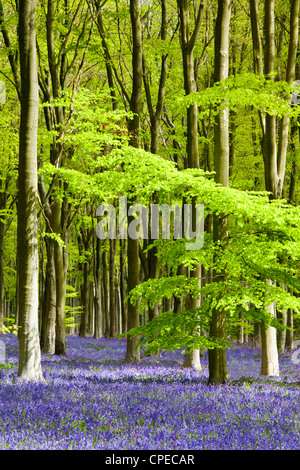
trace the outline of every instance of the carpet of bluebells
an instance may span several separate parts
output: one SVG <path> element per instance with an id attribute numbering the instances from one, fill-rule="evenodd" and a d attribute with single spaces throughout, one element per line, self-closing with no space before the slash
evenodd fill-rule
<path id="1" fill-rule="evenodd" d="M 292 363 L 290 352 L 280 356 L 281 377 L 269 379 L 259 376 L 260 364 L 260 350 L 247 345 L 237 346 L 227 352 L 231 383 L 214 387 L 207 384 L 208 374 L 207 356 L 201 359 L 203 370 L 199 372 L 181 368 L 183 356 L 180 351 L 172 353 L 163 352 L 160 356 L 144 357 L 140 365 L 128 365 L 124 363 L 126 341 L 67 336 L 67 357 L 42 355 L 44 383 L 27 383 L 17 378 L 18 350 L 17 338 L 12 335 L 3 335 L 0 339 L 5 342 L 6 358 L 0 365 L 0 449 L 23 449 L 27 450 L 50 449 L 153 450 L 170 450 L 275 449 L 300 449 L 300 384 L 299 379 L 300 365 Z"/>

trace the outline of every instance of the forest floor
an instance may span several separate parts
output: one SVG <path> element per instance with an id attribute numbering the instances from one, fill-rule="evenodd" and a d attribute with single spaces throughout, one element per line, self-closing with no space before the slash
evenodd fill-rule
<path id="1" fill-rule="evenodd" d="M 227 353 L 231 383 L 214 387 L 207 384 L 208 374 L 207 355 L 202 360 L 202 372 L 181 368 L 183 357 L 180 352 L 163 352 L 160 357 L 144 357 L 140 365 L 128 365 L 124 363 L 126 341 L 67 336 L 67 357 L 41 355 L 45 383 L 26 383 L 17 378 L 18 350 L 17 338 L 12 335 L 2 335 L 0 339 L 5 342 L 6 360 L 0 364 L 0 449 L 23 449 L 27 450 L 52 449 L 152 450 L 249 449 L 300 449 L 300 365 L 293 364 L 290 352 L 280 356 L 280 377 L 270 379 L 260 376 L 260 350 L 252 348 L 250 344 L 236 346 Z"/>

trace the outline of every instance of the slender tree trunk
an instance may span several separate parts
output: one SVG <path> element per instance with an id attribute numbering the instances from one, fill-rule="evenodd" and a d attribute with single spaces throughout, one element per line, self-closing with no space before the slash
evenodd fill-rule
<path id="1" fill-rule="evenodd" d="M 157 100 L 155 112 L 153 108 L 151 94 L 149 85 L 147 64 L 146 63 L 145 56 L 143 56 L 143 74 L 146 96 L 150 118 L 150 129 L 151 137 L 150 150 L 152 154 L 158 154 L 159 134 L 160 123 L 164 104 L 165 91 L 167 75 L 167 60 L 168 54 L 162 54 L 161 61 L 161 69 L 158 90 Z M 166 0 L 162 0 L 161 3 L 161 21 L 160 38 L 162 41 L 166 40 L 167 34 L 167 4 Z"/>
<path id="2" fill-rule="evenodd" d="M 41 350 L 47 354 L 55 354 L 55 332 L 56 310 L 56 303 L 53 302 L 53 298 L 56 298 L 56 290 L 54 254 L 54 240 L 46 237 L 45 241 L 47 257 L 45 280 L 45 285 L 43 297 L 42 312 L 41 339 Z"/>
<path id="3" fill-rule="evenodd" d="M 285 329 L 283 330 L 279 330 L 277 333 L 277 344 L 278 352 L 279 354 L 283 354 L 285 350 L 286 344 L 286 336 L 287 330 Z M 287 311 L 285 310 L 282 312 L 277 312 L 277 319 L 278 317 L 281 321 L 281 324 L 284 326 L 288 325 L 287 324 Z"/>
<path id="4" fill-rule="evenodd" d="M 132 243 L 137 240 L 131 240 L 129 237 L 128 242 L 128 293 L 139 284 L 139 247 L 137 243 Z M 140 362 L 140 351 L 137 345 L 138 337 L 127 337 L 127 343 L 126 356 L 125 360 L 127 363 Z M 128 305 L 128 321 L 127 323 L 128 331 L 131 329 L 139 326 L 139 303 L 133 305 L 129 300 Z M 130 216 L 128 219 L 129 223 L 135 218 Z M 129 260 L 131 261 L 129 266 Z"/>
<path id="5" fill-rule="evenodd" d="M 254 322 L 253 342 L 253 348 L 260 348 L 261 346 L 261 335 L 260 330 L 261 332 L 261 326 L 259 322 Z"/>
<path id="6" fill-rule="evenodd" d="M 161 58 L 161 68 L 156 105 L 154 112 L 149 84 L 147 67 L 145 58 L 143 55 L 143 72 L 144 84 L 150 119 L 150 130 L 151 138 L 150 149 L 151 153 L 158 154 L 159 134 L 161 118 L 164 106 L 165 89 L 167 77 L 167 60 L 168 54 L 163 54 Z M 158 250 L 154 247 L 148 251 L 148 260 L 147 258 L 148 265 L 146 279 L 153 279 L 157 278 L 158 272 L 158 260 L 156 254 Z M 167 2 L 164 0 L 161 3 L 161 24 L 160 37 L 163 42 L 167 38 Z M 148 306 L 149 322 L 158 316 L 158 307 L 156 303 L 153 307 Z M 148 244 L 152 244 L 153 240 L 150 240 Z M 149 227 L 149 233 L 151 233 L 151 227 Z"/>
<path id="7" fill-rule="evenodd" d="M 31 0 L 21 0 L 19 6 L 19 46 L 21 73 L 21 113 L 19 142 L 18 215 L 18 281 L 19 337 L 19 357 L 18 376 L 28 380 L 43 380 L 38 325 L 38 262 L 37 203 L 38 199 L 37 176 L 37 139 L 38 117 L 38 82 L 36 52 L 35 14 L 35 2 Z"/>
<path id="8" fill-rule="evenodd" d="M 158 276 L 158 266 L 157 249 L 158 248 L 154 247 L 148 252 L 148 268 L 149 278 L 152 279 L 156 279 Z M 158 305 L 157 303 L 152 307 L 148 306 L 149 316 L 149 322 L 158 316 Z M 150 238 L 150 245 L 153 241 L 152 238 L 151 240 Z M 151 226 L 150 228 L 150 234 L 151 232 Z"/>
<path id="9" fill-rule="evenodd" d="M 290 329 L 287 330 L 286 343 L 287 350 L 290 351 L 293 349 L 294 336 L 293 333 L 294 324 L 293 319 L 293 311 L 292 309 L 288 309 L 287 314 L 287 325 Z"/>
<path id="10" fill-rule="evenodd" d="M 5 222 L 1 220 L 0 223 L 0 325 L 2 327 L 5 316 L 5 262 L 4 245 L 5 237 L 6 229 L 5 231 L 6 226 Z M 10 179 L 10 176 L 7 175 L 5 179 L 0 184 L 1 191 L 0 198 L 0 210 L 5 211 L 7 205 L 8 193 L 8 187 Z M 1 24 L 1 4 L 0 6 L 0 26 Z"/>
<path id="11" fill-rule="evenodd" d="M 261 367 L 260 374 L 267 376 L 279 376 L 279 368 L 277 347 L 276 336 L 276 329 L 262 322 L 261 325 Z M 275 313 L 276 307 L 274 303 L 268 307 L 268 312 L 275 316 L 276 312 Z"/>
<path id="12" fill-rule="evenodd" d="M 243 324 L 241 324 L 238 326 L 237 343 L 242 344 L 243 344 L 244 340 L 244 333 Z M 243 320 L 243 316 L 241 312 L 239 314 L 239 320 L 241 321 Z"/>
<path id="13" fill-rule="evenodd" d="M 199 32 L 203 16 L 205 1 L 201 1 L 200 4 L 194 28 L 190 33 L 189 5 L 189 0 L 177 0 L 180 22 L 181 47 L 183 62 L 184 86 L 186 95 L 197 91 L 197 86 L 195 77 L 194 58 L 194 49 Z M 187 146 L 188 164 L 190 168 L 199 168 L 198 130 L 198 108 L 196 104 L 191 104 L 187 110 Z"/>
<path id="14" fill-rule="evenodd" d="M 66 351 L 65 333 L 65 313 L 66 291 L 66 275 L 65 248 L 56 242 L 54 244 L 55 249 L 53 254 L 54 260 L 56 281 L 51 302 L 44 302 L 45 308 L 44 316 L 48 317 L 47 306 L 54 304 L 56 305 L 55 345 L 55 354 L 61 355 L 65 355 Z M 55 15 L 55 6 L 53 0 L 47 0 L 46 25 L 46 30 L 48 61 L 52 90 L 53 98 L 59 98 L 61 91 L 64 87 L 65 59 L 65 53 L 61 54 L 60 63 L 56 60 L 55 45 L 54 19 Z M 47 214 L 46 219 L 52 231 L 60 236 L 65 243 L 66 232 L 62 222 L 68 215 L 67 213 L 70 208 L 62 203 L 54 196 L 54 200 L 52 200 L 45 211 Z M 54 106 L 54 112 L 49 113 L 48 108 L 44 107 L 45 119 L 49 131 L 58 130 L 60 131 L 65 121 L 65 108 L 62 106 Z M 50 161 L 57 169 L 63 165 L 64 153 L 62 144 L 58 141 L 56 136 L 54 136 L 50 151 Z M 41 89 L 44 95 L 44 101 L 50 101 L 50 83 L 45 84 L 43 76 L 40 76 Z M 44 184 L 39 185 L 42 204 L 46 193 Z M 59 190 L 60 183 L 56 181 L 53 185 Z"/>
<path id="15" fill-rule="evenodd" d="M 56 280 L 56 323 L 55 354 L 60 355 L 66 355 L 66 343 L 65 320 L 66 289 L 64 270 L 64 258 L 63 247 L 56 242 L 55 251 L 55 258 Z"/>
<path id="16" fill-rule="evenodd" d="M 89 263 L 87 259 L 83 264 L 83 284 L 81 290 L 81 301 L 83 309 L 80 324 L 80 328 L 79 335 L 82 337 L 87 338 L 89 333 L 89 327 L 90 305 L 90 293 L 89 270 Z"/>
<path id="17" fill-rule="evenodd" d="M 122 333 L 126 333 L 127 331 L 127 304 L 125 303 L 126 295 L 126 270 L 125 259 L 126 241 L 120 240 L 119 239 L 120 245 L 120 286 L 121 304 L 122 326 Z"/>
<path id="18" fill-rule="evenodd" d="M 182 296 L 174 296 L 174 313 L 180 313 L 182 310 L 183 303 L 183 299 Z M 186 274 L 186 270 L 187 268 L 183 265 L 179 265 L 181 266 L 178 266 L 176 274 L 178 276 L 184 275 Z"/>
<path id="19" fill-rule="evenodd" d="M 186 367 L 195 369 L 196 370 L 201 371 L 202 367 L 200 361 L 200 353 L 199 349 L 194 349 L 191 351 L 186 353 L 184 358 L 183 365 L 184 369 Z M 201 302 L 200 298 L 193 298 L 189 293 L 186 300 L 186 310 L 193 310 L 198 307 L 199 307 Z M 197 278 L 200 285 L 201 271 L 201 266 L 199 263 L 196 268 L 190 272 L 190 277 Z M 192 336 L 200 333 L 191 332 Z"/>
<path id="20" fill-rule="evenodd" d="M 286 82 L 290 84 L 295 80 L 295 71 L 298 45 L 299 27 L 300 0 L 291 0 L 290 23 L 290 35 L 286 74 Z M 279 132 L 277 164 L 277 192 L 279 197 L 283 197 L 284 183 L 286 164 L 286 160 L 289 137 L 289 128 L 290 120 L 289 116 L 283 116 L 280 123 Z M 289 95 L 286 99 L 289 104 L 292 101 Z"/>
<path id="21" fill-rule="evenodd" d="M 83 276 L 83 283 L 81 289 L 81 300 L 82 310 L 80 324 L 79 335 L 84 338 L 88 337 L 90 330 L 90 314 L 91 316 L 90 307 L 90 282 L 89 278 L 90 268 L 90 259 L 88 254 L 85 259 L 81 265 Z M 90 241 L 91 231 L 87 230 L 86 232 L 82 227 L 81 234 L 81 239 L 79 239 L 79 252 L 81 248 L 87 253 L 89 249 Z"/>
<path id="22" fill-rule="evenodd" d="M 4 249 L 4 241 L 5 225 L 1 220 L 0 223 L 0 328 L 3 324 L 4 316 L 4 305 L 5 299 L 4 295 L 5 291 L 5 270 Z"/>
<path id="23" fill-rule="evenodd" d="M 95 265 L 95 288 L 94 303 L 95 315 L 94 338 L 99 340 L 103 335 L 103 318 L 102 320 L 103 312 L 102 307 L 101 284 L 101 276 L 102 272 L 101 267 L 101 241 L 97 236 L 96 242 Z"/>
<path id="24" fill-rule="evenodd" d="M 229 0 L 219 0 L 215 31 L 215 81 L 218 82 L 226 79 L 228 75 L 229 53 L 229 28 L 232 2 Z M 219 111 L 215 121 L 215 176 L 215 181 L 227 187 L 229 183 L 229 110 L 226 108 Z M 227 366 L 226 350 L 222 348 L 209 349 L 209 382 L 215 384 L 228 382 L 229 378 Z M 214 307 L 210 327 L 210 336 L 217 339 L 226 339 L 226 314 L 225 310 Z M 213 238 L 214 242 L 226 243 L 228 237 L 227 230 L 227 219 L 224 214 L 214 215 L 213 222 Z M 219 282 L 225 282 L 225 277 L 218 273 Z"/>
<path id="25" fill-rule="evenodd" d="M 104 249 L 102 255 L 102 257 L 103 277 L 102 275 L 103 295 L 103 309 L 104 313 L 103 318 L 103 327 L 104 335 L 105 337 L 109 337 L 109 325 L 110 321 L 109 316 L 109 272 L 107 260 L 107 253 Z"/>
<path id="26" fill-rule="evenodd" d="M 277 132 L 275 116 L 271 116 L 267 115 L 265 132 L 263 140 L 263 147 L 265 170 L 265 182 L 266 188 L 271 194 L 271 198 L 282 198 L 283 194 L 286 165 L 286 159 L 289 131 L 289 119 L 287 115 L 281 119 L 279 131 L 278 148 L 278 152 L 276 147 L 277 141 Z M 265 34 L 265 57 L 264 68 L 265 74 L 270 74 L 274 72 L 275 62 L 275 0 L 269 0 L 265 2 L 265 18 L 264 22 Z M 290 23 L 290 36 L 286 75 L 286 81 L 291 84 L 295 77 L 295 71 L 298 43 L 299 16 L 300 0 L 292 0 L 291 4 Z M 279 375 L 278 354 L 276 336 L 276 330 L 269 326 L 266 341 L 271 342 L 265 347 L 262 339 L 262 349 L 268 357 L 262 359 L 261 373 L 265 375 Z M 270 305 L 270 310 L 276 316 L 276 311 L 274 307 Z M 290 96 L 286 100 L 290 103 Z M 282 341 L 279 346 L 283 348 Z M 270 356 L 273 349 L 273 357 Z M 267 364 L 269 357 L 270 365 Z"/>
<path id="27" fill-rule="evenodd" d="M 254 69 L 254 73 L 260 76 L 262 76 L 264 72 L 263 67 L 263 52 L 262 41 L 260 36 L 259 15 L 258 0 L 250 0 L 250 13 L 251 23 L 252 39 L 253 61 Z M 260 110 L 259 114 L 262 131 L 264 135 L 265 129 L 265 123 L 263 114 Z"/>
<path id="28" fill-rule="evenodd" d="M 139 10 L 139 0 L 130 0 L 130 11 L 132 30 L 132 42 L 133 46 L 132 57 L 132 92 L 130 104 L 130 110 L 134 113 L 134 117 L 129 121 L 128 128 L 131 134 L 130 145 L 137 148 L 139 147 L 139 140 L 138 136 L 140 124 L 140 115 L 143 77 L 142 72 L 142 31 Z M 128 293 L 139 284 L 139 240 L 128 237 Z M 125 361 L 128 363 L 140 361 L 140 349 L 136 348 L 138 337 L 128 337 Z M 139 324 L 139 303 L 132 305 L 130 301 L 128 303 L 128 330 L 138 326 Z M 129 224 L 134 219 L 130 216 L 128 219 Z"/>
<path id="29" fill-rule="evenodd" d="M 235 135 L 237 127 L 236 124 L 236 112 L 231 110 L 230 113 L 230 134 L 229 155 L 229 176 L 231 177 L 233 173 L 233 169 L 235 158 L 235 147 L 236 149 L 235 140 Z"/>
<path id="30" fill-rule="evenodd" d="M 92 282 L 89 282 L 89 319 L 88 330 L 89 334 L 94 335 L 94 305 L 93 296 L 94 286 Z"/>
<path id="31" fill-rule="evenodd" d="M 134 114 L 133 118 L 129 120 L 128 127 L 130 134 L 130 145 L 137 148 L 139 147 L 139 140 L 140 116 L 143 78 L 142 53 L 142 29 L 139 11 L 139 0 L 130 0 L 130 12 L 132 31 L 132 91 L 130 103 L 130 110 Z"/>
<path id="32" fill-rule="evenodd" d="M 251 20 L 252 40 L 253 59 L 254 69 L 254 73 L 258 75 L 263 75 L 263 52 L 261 40 L 260 35 L 259 21 L 258 0 L 250 0 L 250 16 Z"/>
<path id="33" fill-rule="evenodd" d="M 199 33 L 204 11 L 205 1 L 201 1 L 196 16 L 194 28 L 190 33 L 190 19 L 189 10 L 190 8 L 188 0 L 177 0 L 180 22 L 180 35 L 183 66 L 184 84 L 185 94 L 188 95 L 198 90 L 197 89 L 196 76 L 194 64 L 194 49 Z M 198 106 L 194 103 L 187 108 L 187 166 L 190 168 L 199 168 L 199 155 L 198 132 Z M 200 354 L 198 349 L 186 354 L 182 367 L 192 367 L 199 370 L 201 369 L 200 360 Z M 190 296 L 187 297 L 187 309 L 192 310 L 200 305 L 200 299 L 194 299 Z M 190 271 L 190 277 L 200 278 L 201 267 L 199 264 L 195 269 Z M 195 216 L 195 207 L 196 201 L 194 200 L 192 204 L 193 210 Z M 193 224 L 196 217 L 192 217 Z"/>
<path id="34" fill-rule="evenodd" d="M 15 88 L 16 88 L 19 100 L 21 99 L 21 83 L 19 70 L 18 63 L 18 55 L 11 43 L 8 30 L 7 30 L 5 22 L 5 14 L 3 8 L 2 1 L 0 0 L 0 29 L 2 33 L 4 43 L 7 50 L 8 58 L 10 65 L 14 81 Z"/>
<path id="35" fill-rule="evenodd" d="M 283 134 L 281 127 L 279 142 L 279 153 L 277 153 L 277 128 L 276 117 L 268 114 L 263 118 L 261 113 L 262 139 L 262 146 L 264 165 L 265 186 L 266 190 L 270 192 L 270 198 L 281 198 L 283 193 L 286 161 L 284 147 L 288 142 L 286 140 L 284 144 L 286 129 L 286 120 L 282 122 L 284 129 Z M 272 80 L 275 69 L 275 0 L 266 0 L 264 3 L 264 46 L 263 71 L 265 76 Z M 262 352 L 261 375 L 279 375 L 279 370 L 276 331 L 274 327 L 268 326 L 262 323 L 261 328 L 261 342 Z M 257 72 L 261 73 L 261 61 L 256 58 L 261 55 L 261 47 L 257 45 L 260 39 L 259 33 L 258 12 L 258 5 L 256 0 L 250 0 L 253 49 L 258 51 L 254 57 L 254 67 Z M 276 314 L 276 308 L 273 304 L 268 307 L 269 312 L 275 316 Z M 289 57 L 291 58 L 290 54 L 291 50 L 289 48 Z M 266 282 L 271 283 L 268 279 Z"/>
<path id="36" fill-rule="evenodd" d="M 110 247 L 109 270 L 110 295 L 110 305 L 109 309 L 110 315 L 110 327 L 109 338 L 111 339 L 115 338 L 116 334 L 116 312 L 115 289 L 115 258 L 116 240 L 111 240 L 110 238 L 109 243 Z"/>
<path id="37" fill-rule="evenodd" d="M 265 173 L 265 180 L 266 190 L 270 192 L 272 198 L 283 198 L 283 193 L 286 165 L 286 156 L 288 143 L 289 129 L 289 116 L 284 116 L 281 120 L 279 128 L 278 150 L 277 147 L 277 136 L 276 117 L 267 114 L 265 120 L 265 132 L 263 138 L 263 149 Z M 275 5 L 275 0 L 267 0 L 265 3 L 265 15 L 264 19 L 265 41 L 264 72 L 267 76 L 274 73 L 275 67 L 275 15 L 274 11 Z M 287 65 L 286 74 L 286 81 L 291 84 L 295 78 L 295 70 L 298 44 L 300 0 L 292 0 L 291 4 L 290 23 L 290 36 Z M 291 97 L 286 97 L 287 101 L 290 102 Z"/>
<path id="38" fill-rule="evenodd" d="M 247 329 L 244 331 L 243 338 L 243 342 L 246 343 L 248 342 L 249 336 L 247 332 Z M 249 322 L 246 322 L 246 327 L 247 327 L 247 323 Z"/>
<path id="39" fill-rule="evenodd" d="M 55 280 L 56 282 L 56 313 L 55 336 L 55 354 L 60 355 L 65 355 L 66 353 L 65 319 L 66 288 L 64 257 L 64 246 L 56 241 L 55 240 L 54 247 Z M 54 201 L 52 208 L 52 227 L 54 232 L 60 235 L 64 242 L 64 237 L 62 233 L 61 212 L 61 203 L 58 201 Z"/>
<path id="40" fill-rule="evenodd" d="M 101 8 L 99 10 L 100 1 L 94 0 L 95 8 L 96 6 L 97 17 L 96 22 L 99 33 L 102 41 L 102 45 L 103 53 L 105 61 L 107 78 L 111 96 L 113 110 L 117 109 L 117 103 L 114 83 L 113 74 L 112 59 L 110 55 L 105 32 L 103 25 Z"/>

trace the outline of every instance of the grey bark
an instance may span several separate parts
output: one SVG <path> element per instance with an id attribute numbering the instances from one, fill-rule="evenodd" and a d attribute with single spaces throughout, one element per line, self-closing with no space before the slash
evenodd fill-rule
<path id="1" fill-rule="evenodd" d="M 110 304 L 109 308 L 110 316 L 110 325 L 109 338 L 111 339 L 115 338 L 116 334 L 116 310 L 115 287 L 115 258 L 116 240 L 109 240 L 110 249 L 109 266 L 109 272 L 110 294 Z"/>
<path id="2" fill-rule="evenodd" d="M 188 0 L 177 0 L 180 23 L 180 36 L 183 65 L 184 83 L 185 94 L 188 95 L 197 91 L 197 87 L 194 54 L 194 50 L 201 26 L 205 4 L 205 1 L 201 1 L 197 13 L 195 13 L 195 23 L 193 31 L 190 31 L 191 26 L 190 17 L 190 8 Z M 194 103 L 187 108 L 187 166 L 190 168 L 199 168 L 199 154 L 198 131 L 198 105 Z M 183 367 L 192 367 L 199 370 L 201 369 L 199 350 L 193 350 L 185 355 Z M 200 306 L 200 298 L 195 299 L 188 295 L 186 301 L 187 303 L 186 308 L 192 310 Z M 190 271 L 190 277 L 200 278 L 201 267 L 199 264 L 195 269 Z M 194 199 L 193 204 L 193 211 L 195 216 L 195 206 L 196 202 Z M 195 217 L 192 218 L 194 223 Z"/>
<path id="3" fill-rule="evenodd" d="M 37 176 L 37 139 L 38 117 L 38 81 L 36 51 L 35 13 L 35 2 L 31 0 L 21 0 L 19 7 L 19 27 L 18 31 L 21 74 L 21 112 L 19 146 L 18 205 L 18 230 L 17 234 L 18 246 L 18 283 L 19 339 L 19 353 L 18 376 L 27 380 L 43 380 L 38 325 L 38 262 L 37 203 L 38 199 Z"/>
<path id="4" fill-rule="evenodd" d="M 279 376 L 279 367 L 277 347 L 276 336 L 276 329 L 262 322 L 261 325 L 261 365 L 260 374 L 267 376 Z M 276 308 L 275 303 L 268 306 L 268 310 L 274 317 Z"/>
<path id="5" fill-rule="evenodd" d="M 259 322 L 254 322 L 253 342 L 253 348 L 260 348 L 261 346 L 261 336 L 260 332 L 261 326 Z"/>
<path id="6" fill-rule="evenodd" d="M 46 265 L 45 280 L 45 286 L 43 295 L 42 308 L 41 337 L 41 350 L 47 354 L 55 354 L 55 331 L 56 309 L 56 305 L 53 301 L 53 292 L 55 292 L 55 281 L 54 247 L 53 240 L 46 237 L 45 240 L 47 259 L 48 261 Z"/>
<path id="7" fill-rule="evenodd" d="M 127 331 L 127 304 L 125 303 L 126 293 L 126 277 L 127 279 L 126 270 L 125 259 L 126 241 L 120 240 L 119 239 L 120 247 L 120 286 L 121 308 L 121 315 L 122 333 L 126 333 Z"/>
<path id="8" fill-rule="evenodd" d="M 293 332 L 294 324 L 293 317 L 293 313 L 292 309 L 288 309 L 287 314 L 287 325 L 290 329 L 287 330 L 286 337 L 286 347 L 288 351 L 291 351 L 293 348 L 294 337 Z"/>
<path id="9" fill-rule="evenodd" d="M 130 103 L 130 110 L 134 113 L 134 117 L 129 121 L 128 128 L 131 134 L 130 145 L 137 148 L 139 147 L 139 135 L 142 85 L 143 81 L 142 70 L 142 30 L 139 9 L 139 0 L 130 0 L 130 13 L 132 29 L 132 42 L 133 46 L 132 57 L 132 91 Z M 128 293 L 139 284 L 139 241 L 128 237 Z M 137 345 L 138 338 L 128 336 L 125 361 L 129 363 L 140 361 L 140 351 Z M 139 303 L 133 305 L 129 300 L 128 305 L 128 330 L 138 326 L 139 324 Z M 128 219 L 129 224 L 134 219 L 130 216 Z"/>
<path id="10" fill-rule="evenodd" d="M 218 10 L 215 29 L 215 72 L 214 77 L 216 83 L 227 78 L 229 65 L 229 30 L 232 2 L 229 0 L 218 0 Z M 215 181 L 223 186 L 227 187 L 229 183 L 229 111 L 226 107 L 217 114 L 215 122 L 214 138 L 215 144 Z M 227 367 L 226 350 L 222 348 L 210 349 L 208 354 L 209 360 L 209 382 L 215 384 L 228 382 L 229 376 Z M 217 308 L 213 308 L 212 317 L 210 327 L 210 336 L 221 340 L 226 338 L 226 313 L 223 309 Z M 213 238 L 214 242 L 226 243 L 227 237 L 227 218 L 222 214 L 213 216 Z M 219 282 L 225 282 L 224 275 L 218 273 Z"/>
<path id="11" fill-rule="evenodd" d="M 94 338 L 97 339 L 101 338 L 103 335 L 103 311 L 102 307 L 101 284 L 101 277 L 102 273 L 101 266 L 101 252 L 102 254 L 101 245 L 101 240 L 97 237 L 96 241 L 95 260 L 94 264 L 95 274 L 94 272 L 95 280 L 94 306 L 95 313 L 94 334 Z"/>

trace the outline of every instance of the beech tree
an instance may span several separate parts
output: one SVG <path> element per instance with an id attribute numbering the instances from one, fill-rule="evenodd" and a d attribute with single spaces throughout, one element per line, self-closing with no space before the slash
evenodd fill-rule
<path id="1" fill-rule="evenodd" d="M 130 13 L 132 29 L 132 91 L 130 103 L 130 110 L 133 114 L 133 118 L 129 120 L 128 129 L 130 133 L 130 145 L 136 148 L 139 148 L 140 113 L 141 109 L 142 87 L 143 82 L 142 69 L 142 32 L 138 0 L 130 0 Z M 135 239 L 129 236 L 128 241 L 128 293 L 139 284 L 139 239 Z M 140 350 L 136 347 L 138 338 L 132 337 L 128 337 L 127 342 L 126 356 L 125 361 L 129 363 L 140 361 Z M 139 324 L 139 305 L 137 302 L 134 306 L 129 300 L 128 307 L 128 329 L 136 328 Z M 134 220 L 134 215 L 129 215 L 128 220 L 129 223 Z"/>
<path id="2" fill-rule="evenodd" d="M 190 6 L 188 1 L 177 1 L 180 20 L 180 38 L 183 64 L 184 88 L 186 96 L 197 91 L 197 87 L 194 52 L 195 45 L 198 38 L 204 13 L 205 2 L 201 1 L 197 11 L 194 28 L 192 32 L 190 31 L 191 27 L 190 22 Z M 199 155 L 198 132 L 198 107 L 196 103 L 192 103 L 187 109 L 187 167 L 192 168 L 199 168 Z M 201 369 L 199 351 L 195 350 L 186 354 L 184 362 L 184 367 L 193 367 L 197 369 Z M 187 297 L 187 309 L 193 309 L 199 307 L 200 303 L 200 298 L 193 298 L 190 294 Z M 201 274 L 201 266 L 197 265 L 195 269 L 190 269 L 190 276 L 200 280 Z M 193 221 L 195 221 L 195 200 L 193 203 Z"/>
<path id="3" fill-rule="evenodd" d="M 272 199 L 282 198 L 285 180 L 286 164 L 286 158 L 288 145 L 289 125 L 290 118 L 285 114 L 278 123 L 275 115 L 267 113 L 264 115 L 260 110 L 260 118 L 262 133 L 262 150 L 263 154 L 265 187 L 269 192 Z M 264 73 L 270 80 L 274 80 L 275 66 L 275 0 L 266 1 L 264 9 L 264 48 L 260 38 L 259 24 L 258 3 L 254 0 L 250 1 L 252 33 L 254 70 L 258 74 Z M 269 327 L 263 323 L 261 328 L 262 350 L 262 355 L 261 374 L 266 375 L 279 375 L 277 340 L 277 332 L 275 328 Z M 290 84 L 294 81 L 298 42 L 298 31 L 299 1 L 291 1 L 290 19 L 289 42 L 286 72 L 286 82 Z M 269 312 L 276 317 L 276 306 L 274 302 L 269 308 Z M 292 102 L 289 94 L 286 99 L 288 103 Z"/>
<path id="4" fill-rule="evenodd" d="M 216 83 L 225 80 L 228 76 L 229 62 L 229 30 L 232 0 L 219 0 L 218 5 L 218 10 L 215 29 L 215 54 L 214 77 Z M 227 187 L 229 183 L 229 109 L 226 107 L 218 112 L 215 122 L 214 136 L 215 150 L 214 156 L 215 160 L 215 181 L 223 186 Z M 226 352 L 224 348 L 209 349 L 209 379 L 210 383 L 223 383 L 229 380 L 227 367 Z M 222 308 L 217 307 L 213 310 L 210 328 L 210 336 L 217 338 L 226 338 L 226 313 Z M 227 242 L 227 219 L 226 214 L 222 213 L 214 216 L 213 225 L 213 237 L 215 242 L 220 242 L 221 246 Z M 216 271 L 214 273 L 221 283 L 225 281 L 224 274 Z"/>
<path id="5" fill-rule="evenodd" d="M 43 59 L 42 48 L 38 41 L 39 81 L 44 110 L 45 123 L 48 131 L 53 137 L 50 146 L 50 162 L 54 167 L 59 168 L 63 167 L 68 156 L 63 140 L 72 115 L 72 104 L 79 87 L 86 56 L 92 33 L 94 21 L 90 19 L 89 11 L 84 8 L 81 1 L 71 7 L 67 1 L 62 4 L 63 22 L 64 29 L 57 34 L 56 30 L 55 7 L 53 0 L 48 0 L 45 18 L 46 26 L 46 64 Z M 42 312 L 41 346 L 43 351 L 52 354 L 64 355 L 66 353 L 65 334 L 66 274 L 66 238 L 68 226 L 71 219 L 71 212 L 72 208 L 64 198 L 60 198 L 58 194 L 63 192 L 63 187 L 55 174 L 47 189 L 41 175 L 39 179 L 39 191 L 46 228 L 45 242 L 47 251 L 46 276 Z M 76 38 L 76 46 L 73 52 L 69 53 L 73 30 L 78 23 L 81 31 Z M 63 99 L 67 87 L 71 88 L 71 97 L 67 105 L 63 102 L 55 102 Z M 54 100 L 54 105 L 49 107 L 50 101 Z M 43 155 L 41 155 L 40 164 L 42 166 Z M 85 37 L 86 27 L 88 32 Z"/>
<path id="6" fill-rule="evenodd" d="M 36 50 L 35 11 L 35 2 L 31 0 L 21 0 L 19 6 L 19 42 L 21 86 L 21 110 L 19 156 L 18 197 L 18 296 L 19 322 L 19 361 L 18 376 L 30 380 L 39 380 L 43 378 L 41 366 L 41 355 L 39 342 L 38 319 L 38 232 L 37 215 L 38 196 L 37 179 L 37 144 L 38 110 L 39 101 L 38 96 L 38 82 Z"/>

